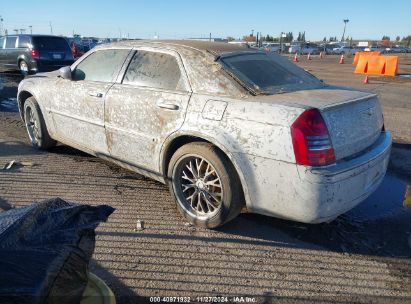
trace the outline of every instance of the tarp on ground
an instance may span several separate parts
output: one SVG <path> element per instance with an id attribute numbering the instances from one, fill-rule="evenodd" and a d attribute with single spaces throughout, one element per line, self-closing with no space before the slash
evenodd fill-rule
<path id="1" fill-rule="evenodd" d="M 53 303 L 66 304 L 79 302 L 86 287 L 88 279 L 88 265 L 94 251 L 95 241 L 95 229 L 99 223 L 105 221 L 114 210 L 112 207 L 104 205 L 98 206 L 83 205 L 72 203 L 56 198 L 22 208 L 12 209 L 6 212 L 0 213 L 0 303 L 19 304 Z"/>

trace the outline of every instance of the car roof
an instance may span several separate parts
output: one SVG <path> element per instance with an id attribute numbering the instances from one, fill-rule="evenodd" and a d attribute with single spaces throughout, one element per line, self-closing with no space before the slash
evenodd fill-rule
<path id="1" fill-rule="evenodd" d="M 233 44 L 222 42 L 203 41 L 193 40 L 127 40 L 125 41 L 115 42 L 109 44 L 115 46 L 128 46 L 132 47 L 145 46 L 161 46 L 178 50 L 179 48 L 190 49 L 194 49 L 200 51 L 207 51 L 217 56 L 227 53 L 246 51 L 250 51 L 250 49 L 242 45 L 237 44 Z"/>

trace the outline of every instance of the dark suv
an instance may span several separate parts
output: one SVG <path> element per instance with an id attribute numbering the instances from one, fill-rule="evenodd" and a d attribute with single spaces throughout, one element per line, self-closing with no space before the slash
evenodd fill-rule
<path id="1" fill-rule="evenodd" d="M 44 35 L 10 35 L 0 37 L 0 70 L 20 70 L 23 75 L 39 72 L 56 70 L 63 66 L 71 65 L 74 62 L 72 52 L 65 38 L 56 36 Z"/>

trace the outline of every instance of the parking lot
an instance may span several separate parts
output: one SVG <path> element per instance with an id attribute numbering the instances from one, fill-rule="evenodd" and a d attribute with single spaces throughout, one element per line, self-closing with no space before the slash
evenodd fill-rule
<path id="1" fill-rule="evenodd" d="M 118 303 L 150 303 L 150 297 L 190 297 L 190 302 L 210 302 L 209 296 L 247 296 L 256 301 L 268 303 L 320 301 L 338 303 L 344 302 L 375 303 L 411 303 L 411 208 L 406 208 L 403 203 L 406 186 L 411 184 L 411 77 L 370 77 L 370 85 L 363 84 L 364 75 L 353 75 L 352 59 L 347 57 L 345 65 L 339 63 L 339 56 L 327 56 L 323 60 L 314 55 L 310 61 L 303 56 L 298 64 L 327 83 L 360 88 L 378 93 L 383 107 L 386 128 L 393 132 L 394 144 L 388 173 L 382 185 L 371 197 L 354 209 L 331 223 L 308 225 L 246 213 L 218 230 L 208 230 L 194 227 L 186 223 L 178 213 L 166 186 L 61 144 L 48 152 L 39 152 L 29 146 L 24 125 L 20 119 L 15 102 L 18 82 L 22 79 L 19 75 L 7 73 L 0 74 L 0 168 L 13 159 L 21 163 L 8 170 L 0 170 L 0 208 L 4 210 L 55 197 L 86 204 L 108 204 L 117 209 L 107 223 L 101 224 L 97 230 L 96 247 L 90 269 L 103 279 L 115 293 Z M 411 75 L 411 54 L 401 55 L 399 73 Z M 144 231 L 135 230 L 137 220 L 144 221 Z"/>

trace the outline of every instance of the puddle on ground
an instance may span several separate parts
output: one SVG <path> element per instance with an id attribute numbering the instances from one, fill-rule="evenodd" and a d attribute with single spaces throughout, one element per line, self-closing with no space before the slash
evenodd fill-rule
<path id="1" fill-rule="evenodd" d="M 0 111 L 5 112 L 18 112 L 17 99 L 15 98 L 6 98 L 8 99 L 0 100 Z"/>
<path id="2" fill-rule="evenodd" d="M 22 76 L 18 74 L 6 73 L 0 73 L 0 106 L 5 101 L 9 99 L 15 99 L 17 95 L 17 91 L 18 85 L 23 78 Z"/>
<path id="3" fill-rule="evenodd" d="M 404 197 L 406 190 L 406 185 L 402 180 L 391 174 L 387 174 L 379 188 L 369 197 L 355 208 L 330 223 L 326 223 L 318 225 L 307 225 L 308 228 L 301 239 L 316 240 L 320 244 L 338 250 L 349 253 L 374 254 L 390 256 L 404 256 L 411 257 L 411 252 L 409 244 L 409 239 L 411 231 L 411 208 L 404 206 Z"/>
<path id="4" fill-rule="evenodd" d="M 355 220 L 366 221 L 381 219 L 392 216 L 395 216 L 399 213 L 411 211 L 411 209 L 404 208 L 403 203 L 406 190 L 406 184 L 398 178 L 392 175 L 386 175 L 380 187 L 369 197 L 355 208 L 345 214 L 347 218 L 354 218 Z"/>
<path id="5" fill-rule="evenodd" d="M 293 244 L 292 240 L 296 238 L 295 246 L 300 246 L 299 241 L 303 242 L 309 246 L 313 245 L 340 252 L 384 256 L 411 257 L 410 243 L 411 239 L 411 208 L 403 206 L 406 185 L 402 180 L 391 174 L 387 174 L 379 188 L 369 197 L 355 208 L 329 223 L 315 224 L 305 224 L 252 214 L 242 214 L 242 218 L 255 223 L 255 229 L 244 228 L 244 223 L 234 221 L 233 225 L 221 228 L 226 233 L 242 235 L 270 241 L 278 241 L 276 235 L 285 233 L 292 238 L 286 242 Z"/>

